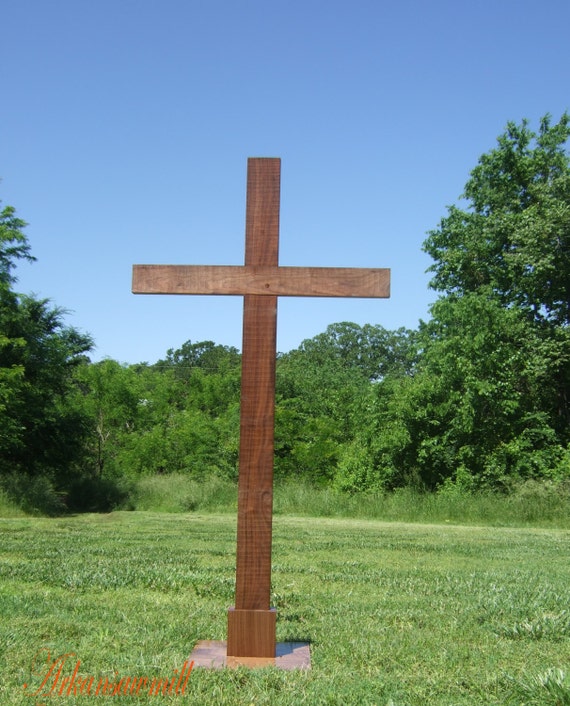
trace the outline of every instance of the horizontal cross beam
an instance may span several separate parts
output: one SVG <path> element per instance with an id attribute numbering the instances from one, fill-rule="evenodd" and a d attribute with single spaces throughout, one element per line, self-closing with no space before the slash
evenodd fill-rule
<path id="1" fill-rule="evenodd" d="M 325 297 L 386 298 L 390 296 L 390 269 L 377 268 L 278 267 L 272 266 L 209 266 L 177 265 L 133 265 L 133 289 L 134 294 L 241 295 L 255 295 Z"/>

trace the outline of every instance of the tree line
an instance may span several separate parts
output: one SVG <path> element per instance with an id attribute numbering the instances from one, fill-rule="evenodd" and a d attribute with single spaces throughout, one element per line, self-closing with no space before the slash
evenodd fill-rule
<path id="1" fill-rule="evenodd" d="M 482 156 L 467 181 L 459 205 L 452 206 L 423 243 L 433 261 L 431 286 L 438 294 L 428 319 L 413 330 L 387 330 L 380 326 L 338 322 L 291 352 L 277 356 L 275 474 L 277 480 L 299 479 L 349 492 L 384 492 L 410 484 L 426 490 L 457 488 L 467 492 L 485 489 L 506 492 L 525 479 L 560 481 L 570 479 L 570 210 L 569 115 L 555 123 L 546 115 L 535 133 L 526 122 L 509 124 L 494 148 Z M 15 292 L 17 261 L 33 259 L 24 224 L 11 206 L 0 211 L 0 481 L 5 493 L 31 506 L 48 498 L 73 509 L 94 509 L 112 504 L 128 493 L 128 486 L 143 475 L 185 473 L 199 480 L 215 475 L 230 479 L 237 478 L 241 357 L 238 350 L 211 341 L 187 342 L 157 362 L 122 365 L 112 360 L 90 362 L 91 337 L 65 325 L 65 312 L 46 300 Z"/>

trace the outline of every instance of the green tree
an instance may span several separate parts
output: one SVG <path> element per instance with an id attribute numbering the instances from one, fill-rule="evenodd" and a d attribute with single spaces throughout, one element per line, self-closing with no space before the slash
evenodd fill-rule
<path id="1" fill-rule="evenodd" d="M 16 280 L 13 271 L 17 264 L 18 260 L 26 260 L 30 262 L 36 261 L 31 254 L 31 249 L 26 236 L 23 231 L 27 224 L 26 222 L 16 216 L 15 208 L 9 206 L 5 206 L 0 213 L 0 286 L 10 288 L 15 284 Z"/>
<path id="2" fill-rule="evenodd" d="M 89 419 L 89 436 L 88 445 L 90 464 L 96 475 L 111 478 L 178 472 L 190 474 L 197 478 L 213 473 L 233 478 L 236 470 L 239 428 L 239 395 L 240 357 L 237 350 L 209 342 L 193 343 L 188 341 L 178 350 L 169 350 L 165 359 L 153 364 L 126 366 L 111 360 L 85 366 L 79 375 L 84 395 L 84 407 Z"/>
<path id="3" fill-rule="evenodd" d="M 189 339 L 178 349 L 169 349 L 165 360 L 159 360 L 155 367 L 162 372 L 171 371 L 176 385 L 176 400 L 172 400 L 181 408 L 198 409 L 216 418 L 222 414 L 232 405 L 239 402 L 239 396 L 241 372 L 241 356 L 237 348 L 220 345 L 210 341 L 192 343 Z"/>
<path id="4" fill-rule="evenodd" d="M 416 351 L 413 343 L 415 332 L 402 328 L 392 332 L 378 325 L 367 324 L 360 326 L 352 322 L 341 322 L 329 325 L 325 331 L 311 339 L 303 341 L 299 348 L 300 352 L 315 365 L 325 362 L 336 361 L 340 366 L 360 372 L 369 381 L 377 381 L 389 374 L 397 373 L 406 374 L 412 370 L 416 361 Z"/>
<path id="5" fill-rule="evenodd" d="M 431 231 L 423 247 L 434 258 L 432 287 L 443 294 L 431 309 L 432 319 L 421 327 L 418 342 L 423 354 L 412 376 L 390 379 L 378 387 L 372 430 L 369 426 L 360 444 L 372 461 L 377 484 L 394 487 L 412 481 L 433 488 L 452 481 L 470 487 L 508 486 L 513 479 L 555 476 L 562 472 L 562 461 L 570 436 L 569 394 L 570 388 L 570 164 L 566 146 L 570 132 L 570 118 L 565 114 L 555 126 L 547 115 L 536 134 L 526 124 L 509 123 L 496 148 L 481 157 L 464 190 L 465 209 L 452 205 L 436 230 Z"/>
<path id="6" fill-rule="evenodd" d="M 553 369 L 550 364 L 554 356 L 538 331 L 517 308 L 504 308 L 496 299 L 474 294 L 468 294 L 458 298 L 446 297 L 437 302 L 432 309 L 433 318 L 421 331 L 424 353 L 413 376 L 391 380 L 378 387 L 373 430 L 368 432 L 367 442 L 376 472 L 377 486 L 392 487 L 413 483 L 433 489 L 447 482 L 458 483 L 468 488 L 487 487 L 507 487 L 515 480 L 554 476 L 564 450 L 553 426 L 550 406 Z"/>
<path id="7" fill-rule="evenodd" d="M 375 383 L 390 374 L 402 374 L 414 367 L 412 333 L 403 329 L 393 332 L 371 325 L 360 326 L 351 322 L 342 322 L 329 325 L 325 332 L 303 342 L 298 349 L 279 357 L 277 369 L 276 439 L 276 476 L 287 477 L 294 474 L 316 483 L 331 483 L 337 474 L 339 463 L 367 420 L 369 399 Z"/>
<path id="8" fill-rule="evenodd" d="M 77 467 L 82 455 L 85 426 L 85 419 L 76 405 L 69 401 L 78 393 L 74 381 L 75 370 L 92 346 L 91 338 L 63 324 L 64 311 L 46 301 L 14 292 L 13 287 L 16 281 L 13 271 L 19 259 L 33 260 L 28 242 L 23 230 L 26 224 L 15 216 L 14 208 L 7 207 L 0 213 L 0 430 L 0 473 L 8 474 L 44 475 L 62 487 Z"/>
<path id="9" fill-rule="evenodd" d="M 117 461 L 120 451 L 125 445 L 129 436 L 139 429 L 140 419 L 144 414 L 149 401 L 144 394 L 139 383 L 139 376 L 133 368 L 120 364 L 113 360 L 107 359 L 100 362 L 82 366 L 77 375 L 77 380 L 83 391 L 83 410 L 88 421 L 87 426 L 88 432 L 85 438 L 86 461 L 95 476 L 116 476 L 128 473 L 129 468 L 120 468 Z"/>
<path id="10" fill-rule="evenodd" d="M 434 273 L 431 287 L 446 294 L 476 292 L 496 296 L 504 306 L 517 306 L 535 321 L 563 325 L 570 325 L 570 158 L 566 147 L 570 132 L 570 115 L 564 114 L 558 123 L 552 126 L 550 116 L 543 117 L 538 134 L 530 130 L 526 121 L 519 125 L 509 122 L 505 133 L 499 137 L 497 147 L 481 157 L 465 187 L 463 197 L 466 201 L 466 208 L 450 207 L 447 215 L 425 241 L 424 250 L 435 260 L 429 270 Z"/>
<path id="11" fill-rule="evenodd" d="M 9 332 L 3 324 L 0 330 L 0 413 L 2 421 L 0 428 L 0 448 L 6 449 L 15 444 L 21 432 L 19 421 L 9 412 L 17 403 L 18 391 L 23 379 L 24 369 L 17 356 L 25 344 L 24 339 Z M 3 318 L 17 310 L 17 298 L 11 289 L 16 280 L 13 271 L 19 259 L 33 261 L 28 243 L 23 231 L 26 225 L 24 221 L 16 217 L 14 208 L 7 206 L 0 213 L 0 312 Z"/>
<path id="12" fill-rule="evenodd" d="M 548 387 L 552 393 L 549 412 L 555 429 L 565 440 L 569 441 L 570 413 L 569 403 L 570 391 L 570 157 L 568 151 L 570 132 L 570 115 L 564 114 L 558 123 L 553 125 L 549 115 L 542 119 L 538 133 L 531 131 L 526 121 L 519 125 L 509 123 L 505 133 L 499 137 L 497 147 L 481 157 L 463 191 L 468 207 L 465 211 L 452 207 L 437 229 L 430 233 L 423 247 L 434 258 L 432 287 L 447 295 L 474 292 L 497 298 L 504 307 L 516 307 L 536 326 L 535 332 L 541 341 L 541 349 L 552 372 Z"/>

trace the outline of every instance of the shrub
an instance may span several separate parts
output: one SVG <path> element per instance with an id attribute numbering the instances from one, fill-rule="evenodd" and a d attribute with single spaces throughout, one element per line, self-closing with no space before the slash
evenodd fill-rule
<path id="1" fill-rule="evenodd" d="M 51 479 L 43 475 L 34 476 L 18 473 L 13 473 L 2 476 L 1 481 L 1 486 L 9 500 L 15 504 L 26 513 L 53 516 L 63 513 L 65 509 L 65 499 L 63 494 L 57 492 Z"/>
<path id="2" fill-rule="evenodd" d="M 132 509 L 129 499 L 132 492 L 132 487 L 126 479 L 122 478 L 117 479 L 96 477 L 81 477 L 71 481 L 65 501 L 66 506 L 70 511 L 79 512 L 108 512 L 121 508 Z"/>

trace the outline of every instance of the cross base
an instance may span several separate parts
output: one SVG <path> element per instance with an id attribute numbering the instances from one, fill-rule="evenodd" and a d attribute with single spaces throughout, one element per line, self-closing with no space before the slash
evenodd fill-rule
<path id="1" fill-rule="evenodd" d="M 262 610 L 251 610 L 230 608 L 228 612 L 227 654 L 233 657 L 274 658 L 276 653 L 276 609 Z"/>
<path id="2" fill-rule="evenodd" d="M 248 667 L 249 668 L 263 668 L 272 667 L 283 670 L 289 670 L 300 669 L 307 670 L 311 668 L 310 648 L 309 643 L 297 642 L 276 643 L 275 656 L 271 658 L 251 657 L 236 657 L 227 655 L 227 643 L 223 641 L 200 640 L 196 645 L 188 660 L 194 663 L 194 668 L 207 668 L 211 669 Z"/>

